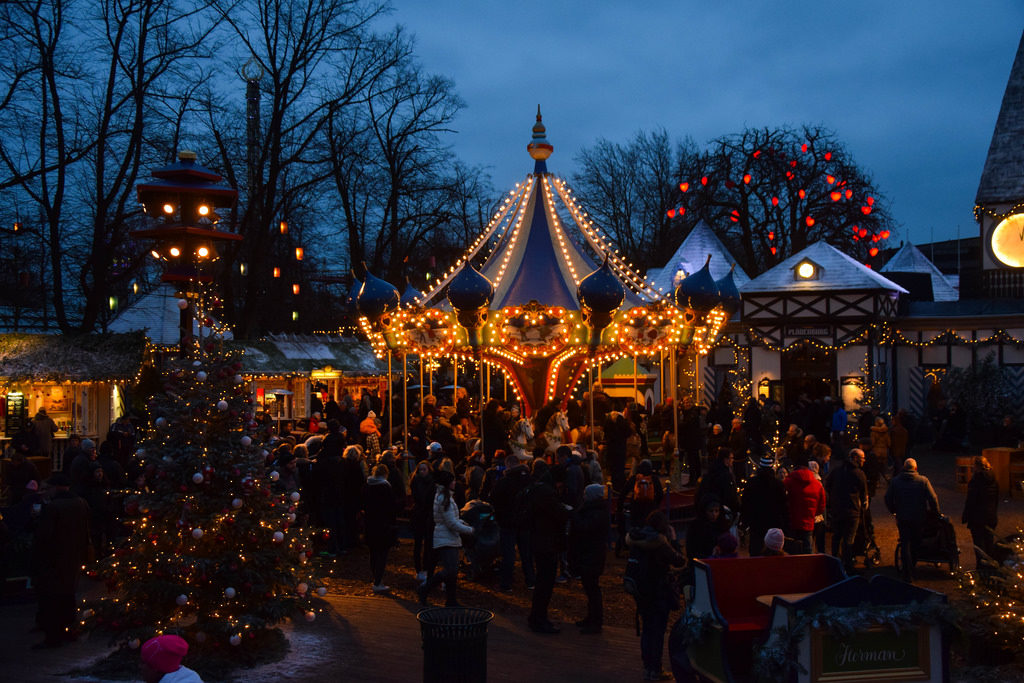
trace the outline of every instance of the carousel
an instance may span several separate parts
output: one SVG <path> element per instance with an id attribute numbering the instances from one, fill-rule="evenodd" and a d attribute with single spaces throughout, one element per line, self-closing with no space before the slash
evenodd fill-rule
<path id="1" fill-rule="evenodd" d="M 476 368 L 481 381 L 481 405 L 489 398 L 490 374 L 498 371 L 512 388 L 524 416 L 534 415 L 543 406 L 555 401 L 562 406 L 581 381 L 589 389 L 602 365 L 625 358 L 670 361 L 670 387 L 677 385 L 676 358 L 680 352 L 708 353 L 728 317 L 737 310 L 741 299 L 731 272 L 716 282 L 709 271 L 709 257 L 703 267 L 681 279 L 672 292 L 658 290 L 626 262 L 579 205 L 567 183 L 546 170 L 552 152 L 539 110 L 527 150 L 534 161 L 533 171 L 507 195 L 487 226 L 433 289 L 415 298 L 400 294 L 391 284 L 367 272 L 356 299 L 361 327 L 380 357 L 399 362 L 407 378 L 410 360 L 422 368 L 444 358 Z"/>

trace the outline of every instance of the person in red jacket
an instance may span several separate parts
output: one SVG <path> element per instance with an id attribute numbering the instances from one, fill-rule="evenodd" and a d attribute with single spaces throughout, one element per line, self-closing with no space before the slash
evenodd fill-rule
<path id="1" fill-rule="evenodd" d="M 812 538 L 815 522 L 815 517 L 824 515 L 826 507 L 826 499 L 823 485 L 808 467 L 806 459 L 796 462 L 796 467 L 784 480 L 784 485 L 787 491 L 791 532 L 802 543 L 804 555 L 812 551 Z"/>

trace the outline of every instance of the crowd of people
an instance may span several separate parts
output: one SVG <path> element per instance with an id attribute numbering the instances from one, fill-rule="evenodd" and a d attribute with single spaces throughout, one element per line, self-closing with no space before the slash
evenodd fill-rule
<path id="1" fill-rule="evenodd" d="M 298 523 L 330 531 L 320 555 L 328 561 L 365 544 L 370 559 L 366 574 L 371 591 L 386 594 L 389 554 L 399 541 L 401 520 L 407 520 L 422 605 L 442 586 L 445 606 L 459 605 L 458 585 L 463 547 L 482 543 L 481 530 L 461 517 L 469 501 L 482 501 L 493 509 L 498 589 L 512 592 L 519 579 L 532 596 L 527 626 L 537 633 L 558 634 L 562 628 L 547 613 L 556 583 L 579 581 L 587 615 L 575 624 L 583 634 L 601 633 L 603 622 L 602 576 L 610 546 L 641 571 L 636 592 L 644 673 L 648 680 L 664 679 L 662 650 L 670 611 L 679 607 L 678 569 L 700 558 L 737 556 L 744 538 L 750 555 L 825 552 L 836 555 L 851 572 L 865 536 L 873 534 L 869 504 L 888 478 L 884 503 L 897 518 L 905 578 L 911 581 L 925 523 L 941 509 L 932 486 L 907 455 L 910 438 L 902 413 L 888 421 L 874 408 L 849 416 L 841 405 L 823 401 L 800 404 L 790 412 L 768 399 L 750 399 L 737 416 L 723 406 L 700 406 L 684 395 L 677 412 L 671 397 L 649 413 L 636 403 L 617 404 L 597 386 L 591 396 L 543 406 L 531 420 L 523 420 L 516 405 L 489 400 L 477 416 L 463 389 L 447 404 L 428 394 L 402 421 L 387 419 L 384 403 L 374 392 L 319 401 L 308 420 L 266 424 L 267 469 L 278 492 L 302 492 Z M 39 600 L 46 647 L 58 645 L 69 631 L 76 569 L 44 557 L 49 547 L 74 547 L 74 565 L 111 551 L 122 531 L 119 517 L 128 501 L 119 493 L 144 486 L 142 466 L 134 456 L 135 433 L 129 420 L 119 420 L 102 443 L 71 437 L 64 470 L 43 483 L 28 461 L 33 442 L 27 438 L 12 447 L 5 482 L 10 492 L 5 520 L 10 535 L 34 542 L 37 567 L 48 561 L 56 576 L 37 575 L 49 598 Z M 986 460 L 976 459 L 962 519 L 980 549 L 992 547 L 997 520 L 998 491 Z M 694 489 L 695 516 L 679 539 L 665 511 L 665 497 L 685 487 Z"/>

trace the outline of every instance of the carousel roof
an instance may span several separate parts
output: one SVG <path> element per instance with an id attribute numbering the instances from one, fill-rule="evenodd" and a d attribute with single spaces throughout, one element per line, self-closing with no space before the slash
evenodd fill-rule
<path id="1" fill-rule="evenodd" d="M 537 119 L 528 151 L 535 161 L 534 172 L 512 190 L 485 230 L 467 250 L 455 266 L 439 284 L 420 299 L 430 306 L 450 307 L 443 295 L 451 280 L 467 261 L 479 265 L 478 269 L 495 287 L 490 307 L 495 309 L 526 304 L 534 300 L 546 305 L 578 310 L 577 288 L 581 280 L 596 269 L 606 257 L 615 276 L 621 281 L 626 292 L 626 305 L 637 306 L 663 297 L 648 282 L 621 259 L 572 196 L 572 192 L 565 182 L 548 172 L 546 162 L 552 151 L 538 108 Z"/>
<path id="2" fill-rule="evenodd" d="M 107 327 L 110 332 L 124 333 L 143 330 L 153 344 L 161 346 L 173 346 L 179 343 L 180 310 L 177 304 L 179 299 L 172 284 L 163 283 L 121 312 Z M 194 336 L 199 336 L 199 325 L 197 320 L 193 320 L 192 331 Z M 229 339 L 233 336 L 230 331 L 224 333 L 223 338 Z M 208 328 L 204 328 L 203 336 L 213 333 Z"/>
<path id="3" fill-rule="evenodd" d="M 822 240 L 811 245 L 786 259 L 740 288 L 743 295 L 765 292 L 782 292 L 861 290 L 888 290 L 904 294 L 908 291 Z M 803 261 L 810 261 L 818 270 L 816 276 L 808 279 L 798 278 L 795 274 L 796 267 Z"/>
<path id="4" fill-rule="evenodd" d="M 907 243 L 898 250 L 880 271 L 884 273 L 918 273 L 927 274 L 931 277 L 932 295 L 932 300 L 937 302 L 954 301 L 959 300 L 959 295 L 956 289 L 939 269 L 914 245 Z"/>
<path id="5" fill-rule="evenodd" d="M 735 263 L 733 275 L 734 281 L 741 289 L 750 279 L 708 224 L 702 219 L 695 225 L 663 268 L 649 271 L 648 278 L 656 290 L 670 295 L 681 279 L 699 270 L 707 260 L 708 254 L 712 257 L 709 266 L 710 273 L 716 281 L 723 278 Z"/>

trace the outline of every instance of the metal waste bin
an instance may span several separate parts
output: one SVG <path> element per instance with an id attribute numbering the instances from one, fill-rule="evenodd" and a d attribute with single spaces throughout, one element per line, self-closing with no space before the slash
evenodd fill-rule
<path id="1" fill-rule="evenodd" d="M 416 614 L 421 625 L 422 645 L 424 653 L 423 666 L 423 683 L 485 683 L 487 675 L 487 655 L 486 650 L 487 626 L 494 616 L 492 612 L 483 609 L 459 607 L 425 608 Z"/>

